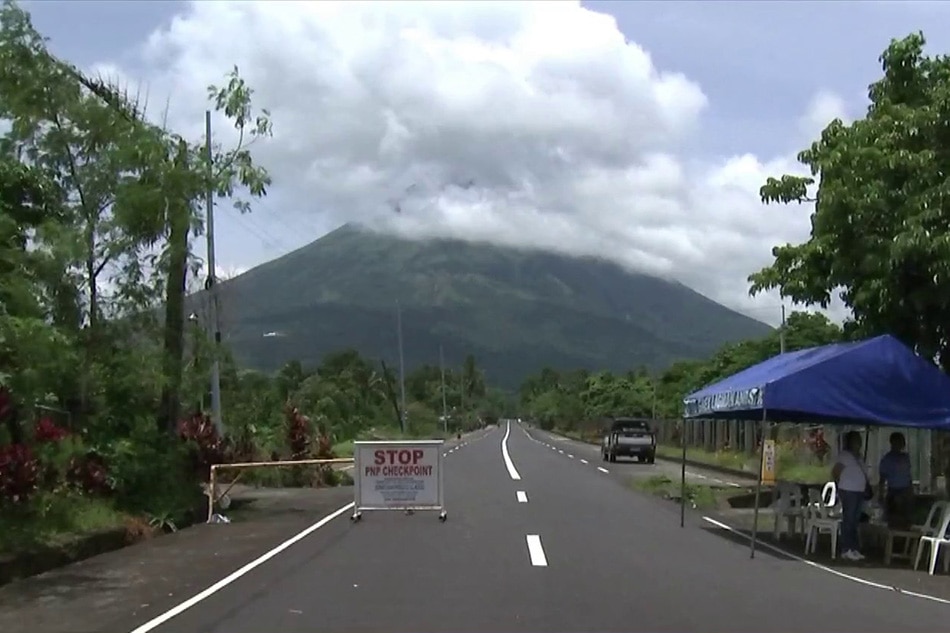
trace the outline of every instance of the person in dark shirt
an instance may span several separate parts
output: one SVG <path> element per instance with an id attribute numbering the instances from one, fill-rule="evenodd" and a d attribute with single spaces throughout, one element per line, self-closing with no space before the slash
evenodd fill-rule
<path id="1" fill-rule="evenodd" d="M 912 471 L 910 457 L 904 450 L 906 446 L 906 441 L 902 433 L 896 432 L 891 434 L 890 439 L 891 450 L 881 457 L 879 468 L 880 483 L 879 488 L 879 499 L 885 509 L 888 526 L 893 528 L 906 529 L 912 524 L 913 491 Z"/>

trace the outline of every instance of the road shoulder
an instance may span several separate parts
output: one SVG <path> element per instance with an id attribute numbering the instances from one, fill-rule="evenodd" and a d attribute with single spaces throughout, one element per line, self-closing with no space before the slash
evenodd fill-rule
<path id="1" fill-rule="evenodd" d="M 69 633 L 129 630 L 188 598 L 352 500 L 352 487 L 323 489 L 257 489 L 252 506 L 242 509 L 244 517 L 229 524 L 203 524 L 79 562 L 30 578 L 12 582 L 0 589 L 0 629 L 5 633 Z"/>

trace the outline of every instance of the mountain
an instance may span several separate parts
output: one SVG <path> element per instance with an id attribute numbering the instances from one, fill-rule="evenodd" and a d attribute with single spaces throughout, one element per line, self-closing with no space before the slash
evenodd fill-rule
<path id="1" fill-rule="evenodd" d="M 223 329 L 239 363 L 265 370 L 275 370 L 291 359 L 315 365 L 326 353 L 349 346 L 394 365 L 398 362 L 396 300 L 401 306 L 404 356 L 407 370 L 422 364 L 438 364 L 438 345 L 443 344 L 446 366 L 458 366 L 467 354 L 474 354 L 490 383 L 511 388 L 544 366 L 625 371 L 641 365 L 660 369 L 677 360 L 707 356 L 724 343 L 764 335 L 771 327 L 728 309 L 681 284 L 630 272 L 607 261 L 452 240 L 412 241 L 346 225 L 308 245 L 220 284 Z"/>

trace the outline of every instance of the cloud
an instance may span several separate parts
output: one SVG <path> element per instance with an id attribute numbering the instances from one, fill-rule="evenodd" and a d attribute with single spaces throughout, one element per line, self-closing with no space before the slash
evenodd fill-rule
<path id="1" fill-rule="evenodd" d="M 830 91 L 820 91 L 811 99 L 805 112 L 799 121 L 799 129 L 806 140 L 815 140 L 831 121 L 838 118 L 847 123 L 851 120 L 849 116 L 846 103 L 840 96 Z"/>
<path id="2" fill-rule="evenodd" d="M 332 225 L 354 220 L 413 237 L 450 236 L 609 257 L 631 268 L 674 278 L 719 301 L 773 323 L 780 315 L 775 295 L 748 298 L 746 276 L 770 262 L 772 245 L 807 239 L 809 208 L 763 208 L 757 191 L 767 176 L 799 170 L 790 157 L 733 156 L 698 162 L 683 154 L 683 143 L 702 125 L 707 99 L 700 86 L 675 70 L 657 68 L 648 52 L 624 37 L 613 18 L 568 2 L 492 3 L 310 2 L 195 2 L 147 40 L 136 68 L 110 67 L 115 75 L 143 77 L 152 94 L 173 94 L 169 116 L 174 128 L 200 139 L 206 87 L 235 64 L 255 90 L 255 104 L 272 110 L 276 137 L 255 147 L 255 157 L 273 173 L 284 226 Z M 808 126 L 840 111 L 840 99 L 822 94 L 802 119 Z M 233 140 L 231 132 L 216 122 L 218 140 Z M 260 262 L 249 258 L 232 264 L 246 267 Z"/>

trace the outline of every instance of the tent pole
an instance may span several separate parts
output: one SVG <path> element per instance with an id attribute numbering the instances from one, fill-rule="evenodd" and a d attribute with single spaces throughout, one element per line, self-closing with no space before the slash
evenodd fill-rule
<path id="1" fill-rule="evenodd" d="M 868 451 L 869 446 L 870 426 L 865 426 L 865 436 L 863 456 L 863 460 L 866 464 Z"/>
<path id="2" fill-rule="evenodd" d="M 681 528 L 685 526 L 685 480 L 687 448 L 686 425 L 686 418 L 684 417 L 682 421 L 682 426 L 680 436 L 682 446 L 681 469 L 681 493 L 680 497 L 681 501 L 680 524 Z"/>
<path id="3" fill-rule="evenodd" d="M 760 503 L 760 499 L 762 484 L 762 473 L 764 462 L 765 446 L 767 427 L 767 411 L 763 404 L 763 413 L 761 422 L 760 457 L 756 488 L 754 504 L 754 513 L 752 535 L 750 548 L 750 558 L 754 559 L 756 547 Z"/>

